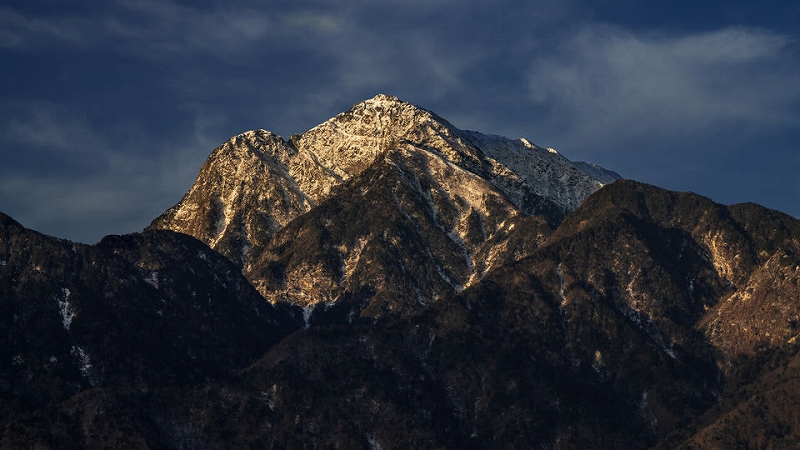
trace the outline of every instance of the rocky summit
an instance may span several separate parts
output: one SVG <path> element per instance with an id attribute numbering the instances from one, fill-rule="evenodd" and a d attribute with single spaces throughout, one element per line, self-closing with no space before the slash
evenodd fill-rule
<path id="1" fill-rule="evenodd" d="M 332 309 L 352 319 L 395 317 L 402 311 L 417 311 L 436 299 L 462 291 L 498 264 L 525 256 L 540 238 L 543 230 L 556 225 L 591 193 L 620 177 L 596 166 L 572 163 L 552 149 L 542 149 L 523 139 L 516 140 L 459 130 L 433 113 L 386 95 L 379 95 L 287 141 L 262 129 L 238 135 L 215 150 L 201 169 L 194 186 L 179 203 L 153 222 L 150 229 L 167 229 L 192 235 L 238 264 L 249 281 L 272 303 L 287 302 L 305 307 L 316 316 Z M 507 245 L 510 232 L 516 227 L 531 228 L 530 245 Z"/>
<path id="2" fill-rule="evenodd" d="M 263 130 L 239 134 L 212 152 L 187 195 L 142 233 L 107 237 L 92 247 L 42 235 L 0 214 L 0 448 L 381 448 L 559 448 L 795 448 L 800 446 L 798 323 L 800 319 L 800 220 L 754 204 L 721 205 L 696 194 L 673 192 L 626 179 L 589 163 L 572 163 L 557 152 L 528 142 L 457 129 L 436 114 L 381 94 L 289 140 Z"/>

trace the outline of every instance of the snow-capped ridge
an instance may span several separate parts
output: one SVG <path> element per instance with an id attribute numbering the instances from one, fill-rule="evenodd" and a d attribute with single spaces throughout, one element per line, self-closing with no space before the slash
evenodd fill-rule
<path id="1" fill-rule="evenodd" d="M 614 178 L 611 172 L 595 166 L 580 166 L 572 162 L 554 149 L 550 148 L 545 149 L 532 143 L 525 138 L 514 140 L 502 136 L 485 134 L 474 131 L 462 131 L 463 135 L 495 163 L 509 170 L 494 170 L 501 175 L 495 182 L 518 207 L 524 208 L 521 204 L 526 192 L 533 191 L 554 202 L 566 212 L 576 209 L 590 194 L 619 177 Z"/>
<path id="2" fill-rule="evenodd" d="M 616 172 L 606 169 L 594 163 L 580 161 L 573 163 L 575 166 L 592 177 L 604 184 L 609 184 L 623 177 Z"/>

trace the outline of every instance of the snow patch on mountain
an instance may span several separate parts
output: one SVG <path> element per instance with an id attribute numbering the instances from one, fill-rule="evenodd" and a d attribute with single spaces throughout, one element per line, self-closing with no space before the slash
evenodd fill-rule
<path id="1" fill-rule="evenodd" d="M 80 345 L 73 345 L 71 348 L 71 353 L 78 363 L 78 368 L 83 378 L 92 386 L 98 386 L 98 381 L 93 370 L 93 365 L 89 356 Z"/>
<path id="2" fill-rule="evenodd" d="M 69 300 L 71 293 L 70 289 L 66 288 L 62 288 L 61 292 L 57 299 L 63 327 L 67 331 L 69 331 L 73 320 L 76 316 L 71 307 Z"/>
<path id="3" fill-rule="evenodd" d="M 144 281 L 151 286 L 156 289 L 159 289 L 159 275 L 157 271 L 151 271 L 145 278 L 144 276 Z"/>
<path id="4" fill-rule="evenodd" d="M 597 180 L 604 185 L 612 183 L 617 180 L 622 178 L 618 173 L 604 168 L 596 164 L 582 161 L 577 162 L 572 162 L 576 167 L 593 178 Z"/>
<path id="5" fill-rule="evenodd" d="M 506 181 L 515 181 L 520 180 L 533 191 L 549 199 L 567 211 L 575 210 L 590 194 L 620 177 L 597 166 L 584 163 L 577 165 L 566 158 L 554 149 L 545 149 L 530 143 L 526 138 L 515 140 L 496 135 L 490 135 L 472 131 L 464 131 L 463 134 L 487 156 L 495 163 L 501 166 L 494 169 L 494 174 Z M 520 192 L 506 190 L 512 202 L 520 206 Z M 498 182 L 497 183 L 502 190 L 505 183 Z"/>

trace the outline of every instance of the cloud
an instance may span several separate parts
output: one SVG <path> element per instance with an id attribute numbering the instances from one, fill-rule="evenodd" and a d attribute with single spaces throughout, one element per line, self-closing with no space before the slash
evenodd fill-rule
<path id="1" fill-rule="evenodd" d="M 63 44 L 69 44 L 86 43 L 86 39 L 92 27 L 91 20 L 85 17 L 76 16 L 60 17 L 43 17 L 24 14 L 7 7 L 0 7 L 0 49 L 28 50 L 32 47 L 54 42 L 59 42 Z"/>
<path id="2" fill-rule="evenodd" d="M 574 29 L 556 32 L 553 46 L 531 46 L 524 103 L 535 113 L 526 115 L 530 136 L 535 142 L 560 149 L 570 158 L 592 161 L 615 170 L 626 177 L 677 190 L 691 190 L 725 203 L 753 201 L 796 214 L 798 189 L 797 132 L 800 128 L 800 88 L 796 74 L 800 72 L 800 53 L 792 36 L 759 28 L 729 27 L 708 31 L 640 30 L 595 23 L 583 23 Z"/>
<path id="3" fill-rule="evenodd" d="M 53 102 L 45 101 L 29 101 L 6 106 L 10 120 L 6 123 L 3 131 L 5 138 L 14 143 L 46 149 L 61 151 L 90 151 L 99 143 L 100 138 L 90 130 L 90 126 L 85 119 L 68 108 Z"/>
<path id="4" fill-rule="evenodd" d="M 266 41 L 275 46 L 295 42 L 302 43 L 308 33 L 332 33 L 340 29 L 336 17 L 323 11 L 313 10 L 309 11 L 245 2 L 227 2 L 215 6 L 182 4 L 177 2 L 144 0 L 117 0 L 102 7 L 76 10 L 64 7 L 26 13 L 10 8 L 0 8 L 0 48 L 22 51 L 32 51 L 47 48 L 66 48 L 94 53 L 122 53 L 144 58 L 161 60 L 172 57 L 190 57 L 209 56 L 225 59 L 247 53 Z"/>
<path id="5" fill-rule="evenodd" d="M 796 76 L 800 64 L 791 48 L 792 42 L 788 37 L 763 30 L 734 27 L 711 32 L 675 35 L 639 34 L 611 26 L 589 26 L 569 38 L 552 53 L 533 58 L 528 78 L 529 97 L 532 102 L 546 109 L 550 115 L 543 125 L 557 130 L 552 139 L 577 147 L 606 140 L 636 141 L 647 135 L 651 139 L 678 139 L 697 136 L 714 128 L 737 126 L 774 128 L 797 127 L 800 123 L 796 109 L 800 88 Z"/>
<path id="6" fill-rule="evenodd" d="M 306 32 L 327 33 L 336 33 L 342 30 L 341 24 L 336 16 L 319 12 L 307 11 L 301 11 L 297 12 L 291 12 L 286 14 L 282 17 L 282 21 L 289 27 Z"/>
<path id="7" fill-rule="evenodd" d="M 2 116 L 14 117 L 5 124 L 0 141 L 5 164 L 0 169 L 0 209 L 26 225 L 43 232 L 83 242 L 95 242 L 105 234 L 140 231 L 155 217 L 178 201 L 181 194 L 189 189 L 201 163 L 220 142 L 216 135 L 220 117 L 199 110 L 186 112 L 194 117 L 194 128 L 187 130 L 176 130 L 167 136 L 148 136 L 138 130 L 137 124 L 117 124 L 112 130 L 95 127 L 73 109 L 56 103 L 40 102 L 4 104 L 0 110 Z M 124 128 L 128 133 L 115 133 Z M 145 146 L 156 150 L 144 151 Z"/>

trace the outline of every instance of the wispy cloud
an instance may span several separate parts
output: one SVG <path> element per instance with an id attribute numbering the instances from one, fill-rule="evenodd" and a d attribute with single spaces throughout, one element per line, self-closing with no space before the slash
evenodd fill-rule
<path id="1" fill-rule="evenodd" d="M 796 76 L 800 63 L 792 54 L 788 37 L 758 29 L 730 28 L 707 33 L 672 35 L 645 35 L 607 26 L 586 27 L 569 39 L 553 53 L 536 57 L 530 67 L 529 84 L 530 100 L 549 109 L 552 120 L 547 126 L 563 129 L 554 139 L 577 147 L 604 140 L 636 140 L 647 134 L 650 138 L 673 139 L 705 132 L 711 128 L 746 124 L 751 127 L 783 127 L 800 125 L 800 119 L 793 108 L 800 96 L 800 88 Z"/>
<path id="2" fill-rule="evenodd" d="M 8 141 L 15 143 L 42 149 L 62 151 L 77 151 L 90 152 L 98 145 L 100 138 L 91 130 L 88 122 L 78 114 L 66 107 L 53 102 L 45 101 L 31 101 L 5 105 L 6 114 L 11 117 L 2 131 Z"/>
<path id="3" fill-rule="evenodd" d="M 188 190 L 202 161 L 219 142 L 212 131 L 219 119 L 199 111 L 192 111 L 196 125 L 190 130 L 177 130 L 170 136 L 148 136 L 141 134 L 118 136 L 111 130 L 97 128 L 65 106 L 47 102 L 2 105 L 3 115 L 16 117 L 6 125 L 1 142 L 7 163 L 0 171 L 0 209 L 26 224 L 34 224 L 39 231 L 90 243 L 111 232 L 131 232 L 141 230 L 149 221 L 178 200 L 181 192 Z M 19 164 L 22 158 L 32 161 L 27 164 Z M 128 130 L 136 130 L 136 125 L 132 124 Z M 143 147 L 151 147 L 151 151 L 143 151 Z M 30 164 L 35 164 L 36 170 L 31 170 Z"/>
<path id="4" fill-rule="evenodd" d="M 92 21 L 87 17 L 79 16 L 53 17 L 46 17 L 27 15 L 7 7 L 0 7 L 0 49 L 26 50 L 56 42 L 63 44 L 71 44 L 86 43 L 88 37 L 92 34 Z"/>
<path id="5" fill-rule="evenodd" d="M 75 12 L 67 9 L 62 11 L 54 10 L 52 14 L 34 14 L 8 8 L 0 8 L 0 48 L 19 50 L 32 50 L 69 47 L 91 52 L 122 52 L 145 58 L 160 58 L 179 56 L 211 56 L 224 58 L 252 51 L 256 43 L 285 44 L 292 40 L 300 44 L 308 34 L 333 33 L 340 29 L 336 16 L 319 9 L 305 10 L 295 8 L 281 9 L 256 2 L 226 2 L 216 6 L 181 4 L 176 2 L 143 0 L 117 0 L 99 8 Z"/>

